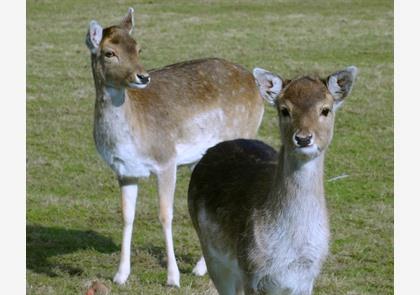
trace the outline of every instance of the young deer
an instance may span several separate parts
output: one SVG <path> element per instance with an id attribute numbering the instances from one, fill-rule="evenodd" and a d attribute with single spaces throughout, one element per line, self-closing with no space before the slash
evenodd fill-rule
<path id="1" fill-rule="evenodd" d="M 217 58 L 196 60 L 171 65 L 158 70 L 145 71 L 138 61 L 139 46 L 130 35 L 134 27 L 133 10 L 131 7 L 120 24 L 103 29 L 96 21 L 91 21 L 87 35 L 86 43 L 91 53 L 91 61 L 96 93 L 94 120 L 94 138 L 97 149 L 101 156 L 117 175 L 122 193 L 121 198 L 124 222 L 120 266 L 113 280 L 120 285 L 127 280 L 130 272 L 130 252 L 132 231 L 138 187 L 138 178 L 154 173 L 157 177 L 160 210 L 159 217 L 164 233 L 167 255 L 168 285 L 179 286 L 179 273 L 174 254 L 172 234 L 173 202 L 176 179 L 176 170 L 178 165 L 196 163 L 208 148 L 221 141 L 240 137 L 249 138 L 255 136 L 263 115 L 264 108 L 262 99 L 251 73 L 238 65 Z M 206 268 L 201 261 L 195 270 L 196 274 L 203 274 Z"/>
<path id="2" fill-rule="evenodd" d="M 253 72 L 263 96 L 275 103 L 278 111 L 282 146 L 279 153 L 261 141 L 240 139 L 221 143 L 208 150 L 193 171 L 188 192 L 189 211 L 200 241 L 210 276 L 220 294 L 295 294 L 303 295 L 311 294 L 314 282 L 328 253 L 329 230 L 323 183 L 324 156 L 333 134 L 335 111 L 350 92 L 357 72 L 356 67 L 349 67 L 343 71 L 336 72 L 324 80 L 306 76 L 290 81 L 258 68 Z"/>

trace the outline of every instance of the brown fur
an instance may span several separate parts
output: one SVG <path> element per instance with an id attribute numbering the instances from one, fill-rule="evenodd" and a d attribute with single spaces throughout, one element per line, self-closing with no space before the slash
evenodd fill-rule
<path id="1" fill-rule="evenodd" d="M 313 77 L 303 76 L 287 83 L 277 101 L 277 105 L 280 121 L 285 121 L 290 119 L 284 117 L 281 113 L 281 108 L 286 107 L 289 111 L 291 115 L 291 121 L 294 126 L 300 126 L 297 128 L 286 128 L 289 124 L 285 124 L 279 129 L 285 139 L 289 139 L 282 143 L 288 147 L 294 146 L 291 139 L 296 131 L 296 135 L 306 136 L 312 132 L 320 145 L 323 147 L 329 143 L 333 133 L 333 129 L 329 127 L 333 122 L 335 113 L 331 112 L 325 117 L 321 116 L 321 113 L 324 108 L 333 109 L 334 100 L 323 80 Z"/>
<path id="2" fill-rule="evenodd" d="M 111 26 L 103 30 L 103 36 L 100 45 L 101 54 L 99 58 L 99 62 L 101 65 L 103 70 L 104 80 L 108 82 L 112 82 L 115 87 L 124 87 L 129 85 L 127 84 L 133 81 L 133 73 L 144 74 L 146 73 L 142 65 L 138 61 L 138 47 L 137 43 L 127 32 L 119 26 Z M 105 54 L 110 51 L 116 55 L 114 59 L 118 60 L 119 64 L 112 65 L 112 59 L 106 58 Z"/>
<path id="3" fill-rule="evenodd" d="M 126 193 L 122 195 L 123 214 L 125 223 L 123 236 L 122 257 L 119 269 L 113 281 L 124 284 L 130 271 L 130 259 L 129 250 L 135 206 L 135 189 L 128 185 L 135 186 L 138 178 L 148 176 L 150 172 L 157 174 L 160 209 L 159 218 L 164 229 L 168 261 L 168 284 L 179 286 L 179 274 L 172 245 L 171 220 L 176 177 L 176 166 L 183 164 L 194 164 L 208 148 L 220 141 L 238 138 L 250 138 L 256 135 L 264 110 L 263 101 L 256 86 L 253 75 L 243 67 L 219 58 L 211 58 L 188 61 L 167 66 L 161 69 L 151 70 L 147 73 L 139 62 L 138 46 L 135 40 L 129 34 L 132 29 L 132 8 L 119 26 L 112 26 L 102 30 L 96 22 L 92 22 L 87 37 L 87 45 L 91 50 L 92 68 L 95 84 L 96 94 L 94 128 L 94 137 L 98 151 L 118 176 L 122 190 L 127 186 Z M 139 83 L 141 76 L 151 78 L 150 83 Z M 99 44 L 95 38 L 101 33 L 102 38 Z"/>
<path id="4" fill-rule="evenodd" d="M 188 124 L 196 115 L 216 108 L 222 108 L 227 119 L 221 128 L 232 131 L 245 137 L 252 137 L 256 132 L 256 126 L 250 128 L 247 122 L 256 122 L 261 113 L 254 108 L 262 108 L 262 101 L 255 88 L 252 75 L 243 68 L 220 59 L 204 59 L 191 62 L 182 63 L 151 72 L 151 84 L 142 91 L 129 91 L 130 100 L 126 107 L 131 107 L 131 111 L 144 114 L 144 116 L 133 116 L 134 124 L 141 126 L 150 126 L 144 129 L 145 133 L 143 137 L 147 145 L 147 149 L 154 154 L 159 161 L 166 161 L 163 157 L 171 155 L 171 151 L 164 151 L 165 148 L 170 149 L 173 144 L 187 142 L 193 139 L 194 133 L 187 133 L 184 126 Z M 240 104 L 247 111 L 239 113 L 236 109 Z M 215 128 L 219 123 L 214 121 L 214 125 L 205 128 Z M 235 124 L 235 120 L 239 120 L 242 124 Z M 233 93 L 232 88 L 238 93 Z M 181 93 L 175 96 L 174 93 Z"/>
<path id="5" fill-rule="evenodd" d="M 128 119 L 133 131 L 133 137 L 141 138 L 140 153 L 151 154 L 156 161 L 166 163 L 174 156 L 176 143 L 189 142 L 196 133 L 185 130 L 191 119 L 198 114 L 220 107 L 226 115 L 226 121 L 221 127 L 217 121 L 205 128 L 226 129 L 220 131 L 229 137 L 236 136 L 230 134 L 237 134 L 245 138 L 253 137 L 256 133 L 263 106 L 263 102 L 257 91 L 252 74 L 240 66 L 233 64 L 222 59 L 213 58 L 192 61 L 176 64 L 149 72 L 152 82 L 144 89 L 137 90 L 133 89 L 127 89 L 128 98 L 122 107 Z M 98 100 L 95 112 L 95 117 L 101 117 L 101 112 L 105 109 L 101 106 L 106 103 Z M 243 111 L 238 110 L 237 106 L 243 106 Z"/>
<path id="6" fill-rule="evenodd" d="M 278 154 L 269 146 L 257 140 L 236 140 L 223 142 L 208 150 L 193 172 L 190 182 L 188 193 L 189 212 L 200 241 L 210 276 L 220 294 L 272 294 L 311 295 L 313 284 L 328 253 L 329 228 L 324 193 L 323 179 L 324 159 L 325 152 L 331 140 L 334 121 L 333 103 L 336 103 L 325 82 L 321 79 L 305 76 L 291 81 L 282 80 L 283 87 L 275 101 L 278 111 L 282 146 Z M 254 73 L 262 90 L 271 93 L 279 83 L 275 78 L 281 78 L 258 68 Z M 294 143 L 294 136 L 299 133 L 314 134 L 314 141 L 310 147 L 302 147 Z M 356 68 L 350 68 L 346 76 L 350 77 L 345 87 L 348 91 L 343 93 L 342 99 L 349 93 L 356 72 Z M 326 108 L 332 108 L 326 116 L 321 111 Z M 282 112 L 285 107 L 289 112 Z M 332 89 L 337 89 L 333 84 Z"/>

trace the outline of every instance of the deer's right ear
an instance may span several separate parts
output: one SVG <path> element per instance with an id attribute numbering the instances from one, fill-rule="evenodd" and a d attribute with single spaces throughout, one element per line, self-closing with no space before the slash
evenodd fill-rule
<path id="1" fill-rule="evenodd" d="M 260 68 L 256 68 L 252 71 L 254 76 L 261 95 L 266 101 L 272 105 L 274 105 L 283 87 L 283 83 L 282 79 L 278 76 L 270 72 Z"/>
<path id="2" fill-rule="evenodd" d="M 127 13 L 128 14 L 124 16 L 120 24 L 120 26 L 124 29 L 130 34 L 132 33 L 134 26 L 134 9 L 130 7 L 129 8 Z"/>
<path id="3" fill-rule="evenodd" d="M 94 20 L 90 22 L 86 38 L 86 44 L 89 49 L 90 49 L 91 53 L 95 54 L 97 51 L 99 47 L 99 45 L 102 39 L 102 36 L 103 28 Z"/>

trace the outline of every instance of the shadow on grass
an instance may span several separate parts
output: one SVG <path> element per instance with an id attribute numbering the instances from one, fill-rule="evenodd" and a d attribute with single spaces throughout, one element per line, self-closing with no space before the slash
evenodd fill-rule
<path id="1" fill-rule="evenodd" d="M 166 250 L 164 247 L 156 246 L 150 244 L 139 250 L 141 251 L 139 252 L 144 251 L 148 253 L 157 260 L 159 264 L 162 268 L 166 268 L 167 264 Z M 191 273 L 192 269 L 191 266 L 195 266 L 195 264 L 198 260 L 199 257 L 194 257 L 193 255 L 189 254 L 184 254 L 176 253 L 176 258 L 180 272 L 183 273 Z"/>
<path id="2" fill-rule="evenodd" d="M 46 227 L 38 225 L 27 225 L 26 229 L 27 239 L 26 251 L 27 261 L 27 268 L 39 273 L 43 273 L 53 277 L 58 275 L 56 271 L 60 272 L 64 272 L 72 276 L 82 275 L 83 269 L 64 263 L 50 262 L 49 257 L 58 256 L 75 252 L 80 250 L 91 249 L 103 253 L 111 253 L 119 250 L 113 241 L 109 238 L 103 236 L 93 231 L 85 231 L 68 229 L 57 227 Z"/>

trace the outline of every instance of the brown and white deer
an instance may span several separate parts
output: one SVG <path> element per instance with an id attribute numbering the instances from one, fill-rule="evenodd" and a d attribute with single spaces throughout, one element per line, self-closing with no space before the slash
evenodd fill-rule
<path id="1" fill-rule="evenodd" d="M 91 53 L 91 63 L 96 92 L 94 123 L 94 138 L 97 149 L 102 157 L 117 175 L 122 193 L 121 199 L 124 224 L 120 265 L 113 281 L 119 284 L 125 283 L 130 273 L 130 249 L 139 178 L 147 177 L 151 172 L 157 176 L 160 211 L 159 217 L 164 233 L 167 255 L 168 284 L 179 286 L 179 273 L 174 252 L 172 233 L 173 205 L 177 166 L 196 163 L 208 148 L 223 140 L 254 137 L 261 121 L 264 109 L 263 102 L 251 73 L 242 67 L 224 60 L 215 58 L 189 61 L 146 72 L 139 63 L 139 46 L 131 35 L 134 25 L 133 9 L 131 7 L 119 25 L 103 28 L 95 21 L 91 22 L 87 34 L 86 43 Z M 201 259 L 194 272 L 202 275 L 206 270 L 205 265 Z"/>
<path id="2" fill-rule="evenodd" d="M 357 72 L 356 67 L 349 67 L 345 70 L 334 73 L 324 80 L 305 76 L 290 81 L 261 69 L 254 69 L 254 74 L 262 95 L 274 103 L 278 111 L 282 147 L 279 153 L 261 141 L 241 139 L 223 142 L 208 150 L 193 171 L 189 187 L 189 210 L 195 228 L 199 237 L 209 274 L 220 294 L 282 294 L 305 295 L 311 294 L 314 282 L 328 253 L 329 228 L 323 182 L 324 159 L 326 150 L 332 139 L 336 109 L 350 92 Z"/>

